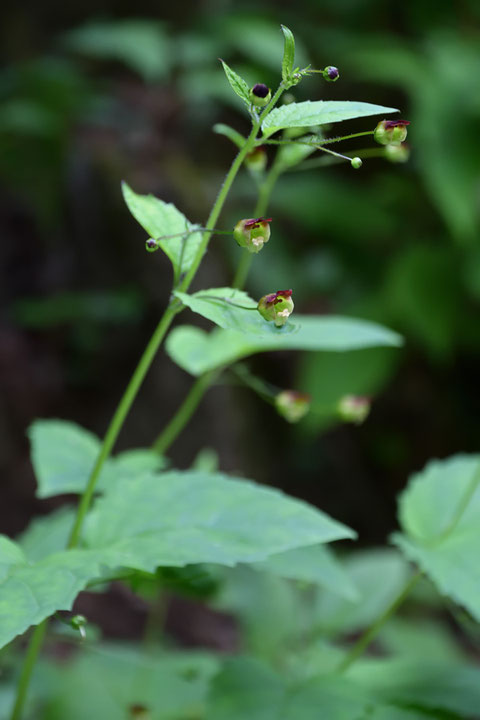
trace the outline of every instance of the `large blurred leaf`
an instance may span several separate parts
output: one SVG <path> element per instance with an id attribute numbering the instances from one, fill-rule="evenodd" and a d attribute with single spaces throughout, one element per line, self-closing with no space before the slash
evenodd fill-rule
<path id="1" fill-rule="evenodd" d="M 151 195 L 141 195 L 134 192 L 124 181 L 121 187 L 125 201 L 132 215 L 146 231 L 150 237 L 156 239 L 162 249 L 172 262 L 175 278 L 179 278 L 181 274 L 187 272 L 195 259 L 203 235 L 199 232 L 190 232 L 195 228 L 173 204 L 165 202 Z M 162 237 L 171 235 L 175 237 Z"/>
<path id="2" fill-rule="evenodd" d="M 158 475 L 151 474 L 120 481 L 111 486 L 106 497 L 98 500 L 89 520 L 86 536 L 88 546 L 103 549 L 112 560 L 130 567 L 150 571 L 160 565 L 184 565 L 190 563 L 209 562 L 230 565 L 264 559 L 271 554 L 304 545 L 355 537 L 353 531 L 330 518 L 319 510 L 272 489 L 262 487 L 251 482 L 222 475 L 197 472 L 171 472 Z"/>
<path id="3" fill-rule="evenodd" d="M 190 326 L 181 326 L 173 330 L 167 338 L 166 349 L 171 358 L 182 368 L 194 375 L 198 375 L 211 369 L 232 363 L 241 358 L 260 352 L 272 350 L 321 350 L 344 351 L 369 347 L 382 346 L 399 347 L 402 342 L 401 337 L 388 329 L 367 321 L 333 316 L 316 316 L 294 315 L 295 332 L 285 333 L 272 333 L 267 337 L 251 337 L 243 333 L 216 329 L 211 334 Z"/>
<path id="4" fill-rule="evenodd" d="M 43 498 L 58 494 L 69 493 L 81 493 L 85 488 L 92 470 L 100 452 L 101 444 L 98 438 L 91 432 L 74 423 L 62 420 L 37 420 L 30 426 L 28 433 L 31 443 L 31 458 L 37 481 L 37 496 Z M 137 449 L 121 453 L 115 457 L 109 459 L 105 462 L 96 487 L 101 491 L 111 483 L 117 481 L 121 478 L 147 471 L 161 469 L 166 463 L 155 451 L 146 449 Z"/>
<path id="5" fill-rule="evenodd" d="M 191 295 L 178 291 L 174 293 L 180 300 L 192 310 L 215 323 L 224 329 L 235 330 L 250 336 L 263 336 L 275 338 L 296 332 L 298 327 L 290 319 L 283 327 L 277 328 L 273 322 L 268 322 L 257 312 L 257 302 L 253 300 L 245 292 L 226 287 L 203 290 Z"/>
<path id="6" fill-rule="evenodd" d="M 357 592 L 357 597 L 352 599 L 340 598 L 337 593 L 323 589 L 318 591 L 315 612 L 315 625 L 328 633 L 354 632 L 370 625 L 390 604 L 404 586 L 409 574 L 408 565 L 399 553 L 386 549 L 379 549 L 358 552 L 343 561 L 343 566 Z M 382 582 L 377 582 L 380 577 Z"/>
<path id="7" fill-rule="evenodd" d="M 82 54 L 100 59 L 121 61 L 137 72 L 145 79 L 149 81 L 154 81 L 164 77 L 170 69 L 172 55 L 169 40 L 161 24 L 154 20 L 129 19 L 109 22 L 93 22 L 71 31 L 64 36 L 64 43 L 67 48 Z"/>
<path id="8" fill-rule="evenodd" d="M 14 542 L 4 535 L 0 535 L 0 581 L 9 574 L 9 571 L 12 566 L 21 565 L 26 562 L 26 558 L 21 548 Z"/>
<path id="9" fill-rule="evenodd" d="M 480 510 L 480 456 L 458 455 L 443 461 L 433 461 L 421 472 L 412 477 L 407 488 L 400 498 L 399 515 L 403 533 L 394 535 L 394 542 L 402 549 L 409 559 L 417 563 L 433 581 L 441 593 L 450 597 L 468 609 L 476 619 L 480 621 L 480 568 L 478 560 L 480 553 L 480 525 L 478 521 Z M 470 500 L 462 515 L 457 514 L 470 493 Z"/>
<path id="10" fill-rule="evenodd" d="M 267 560 L 252 564 L 252 568 L 262 570 L 286 578 L 317 584 L 327 588 L 330 592 L 354 601 L 358 596 L 355 586 L 347 573 L 343 568 L 341 563 L 330 550 L 323 546 L 316 545 L 292 549 L 281 554 L 271 555 Z"/>
<path id="11" fill-rule="evenodd" d="M 36 562 L 50 555 L 61 551 L 66 548 L 69 536 L 74 523 L 75 511 L 72 507 L 62 507 L 47 515 L 39 517 L 33 519 L 28 527 L 16 540 L 30 562 Z"/>
<path id="12" fill-rule="evenodd" d="M 269 136 L 281 129 L 295 127 L 307 127 L 333 123 L 360 117 L 398 112 L 397 109 L 362 102 L 346 101 L 306 101 L 298 103 L 292 103 L 276 108 L 269 113 L 263 122 L 262 127 L 265 136 Z"/>

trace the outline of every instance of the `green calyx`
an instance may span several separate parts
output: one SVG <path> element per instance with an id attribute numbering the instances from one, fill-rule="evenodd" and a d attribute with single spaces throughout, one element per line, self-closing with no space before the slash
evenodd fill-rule
<path id="1" fill-rule="evenodd" d="M 275 397 L 275 406 L 278 413 L 288 422 L 295 423 L 302 419 L 309 411 L 310 407 L 310 396 L 304 393 L 292 390 L 284 390 Z"/>
<path id="2" fill-rule="evenodd" d="M 409 121 L 401 120 L 389 121 L 391 120 L 384 120 L 379 122 L 374 131 L 374 138 L 377 143 L 384 145 L 399 145 L 406 140 L 407 134 L 407 127 L 410 123 Z"/>
<path id="3" fill-rule="evenodd" d="M 233 233 L 236 242 L 242 247 L 246 248 L 249 253 L 258 253 L 269 240 L 271 232 L 269 224 L 272 218 L 247 218 L 239 221 L 234 228 Z"/>
<path id="4" fill-rule="evenodd" d="M 266 321 L 270 322 L 274 322 L 276 327 L 282 327 L 286 323 L 294 308 L 294 304 L 292 298 L 292 290 L 283 290 L 263 296 L 259 301 L 257 308 L 259 312 Z"/>

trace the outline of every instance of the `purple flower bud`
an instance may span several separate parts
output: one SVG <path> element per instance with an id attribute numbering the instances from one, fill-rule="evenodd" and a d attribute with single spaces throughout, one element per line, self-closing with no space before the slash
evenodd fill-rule
<path id="1" fill-rule="evenodd" d="M 271 98 L 271 92 L 269 88 L 265 84 L 261 83 L 256 83 L 250 90 L 250 100 L 255 106 L 259 107 L 263 107 L 268 104 Z"/>
<path id="2" fill-rule="evenodd" d="M 322 73 L 325 80 L 329 82 L 335 82 L 339 77 L 339 71 L 337 67 L 333 66 L 329 66 L 325 67 Z"/>
<path id="3" fill-rule="evenodd" d="M 268 294 L 262 297 L 259 301 L 257 308 L 260 313 L 265 320 L 274 322 L 277 327 L 281 327 L 286 323 L 294 308 L 294 304 L 292 298 L 292 290 L 281 290 L 274 293 Z"/>
<path id="4" fill-rule="evenodd" d="M 146 242 L 145 247 L 146 245 L 146 250 L 149 252 L 154 252 L 159 249 L 159 246 L 156 240 L 152 238 L 149 238 Z"/>
<path id="5" fill-rule="evenodd" d="M 233 232 L 235 240 L 241 247 L 245 247 L 250 253 L 258 253 L 268 241 L 271 233 L 269 224 L 273 218 L 249 218 L 240 220 L 236 225 Z"/>

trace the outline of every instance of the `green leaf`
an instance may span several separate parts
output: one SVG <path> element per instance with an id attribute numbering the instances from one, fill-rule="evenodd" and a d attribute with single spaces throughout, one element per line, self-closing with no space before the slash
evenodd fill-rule
<path id="1" fill-rule="evenodd" d="M 327 548 L 321 545 L 314 545 L 293 549 L 279 554 L 271 555 L 267 560 L 252 564 L 251 568 L 265 571 L 282 577 L 317 584 L 325 587 L 332 593 L 351 600 L 358 600 L 358 593 L 353 582 L 333 553 Z"/>
<path id="2" fill-rule="evenodd" d="M 62 507 L 47 515 L 35 518 L 28 527 L 16 540 L 30 562 L 36 562 L 48 556 L 61 551 L 66 548 L 69 536 L 74 523 L 75 511 L 72 507 Z"/>
<path id="3" fill-rule="evenodd" d="M 240 133 L 229 126 L 222 123 L 218 123 L 213 126 L 213 131 L 218 134 L 222 135 L 226 137 L 239 148 L 242 148 L 246 141 L 246 139 Z"/>
<path id="4" fill-rule="evenodd" d="M 315 625 L 327 633 L 354 632 L 370 625 L 390 604 L 404 586 L 409 576 L 409 566 L 400 553 L 387 549 L 360 551 L 343 561 L 343 567 L 357 591 L 357 597 L 340 599 L 337 593 L 330 591 L 322 591 L 317 593 L 315 612 Z M 378 583 L 378 578 L 382 578 L 382 582 Z"/>
<path id="5" fill-rule="evenodd" d="M 81 550 L 71 550 L 49 556 L 34 565 L 25 563 L 11 566 L 9 572 L 0 583 L 0 648 L 8 643 L 17 635 L 21 634 L 31 625 L 37 624 L 57 611 L 70 609 L 77 595 L 87 584 L 89 580 L 100 574 L 98 559 L 95 554 Z"/>
<path id="6" fill-rule="evenodd" d="M 199 375 L 209 370 L 233 363 L 240 359 L 256 353 L 274 350 L 308 350 L 345 351 L 380 346 L 399 347 L 402 343 L 401 336 L 377 324 L 362 320 L 333 316 L 307 316 L 294 314 L 295 332 L 287 333 L 272 333 L 268 336 L 251 336 L 238 332 L 217 329 L 209 333 L 192 326 L 181 326 L 173 330 L 169 335 L 166 342 L 166 349 L 171 358 L 182 368 L 193 375 Z"/>
<path id="7" fill-rule="evenodd" d="M 284 51 L 282 63 L 282 79 L 285 84 L 290 80 L 294 68 L 295 46 L 295 42 L 293 34 L 289 28 L 281 24 L 281 28 L 284 35 Z"/>
<path id="8" fill-rule="evenodd" d="M 21 565 L 26 563 L 26 558 L 22 549 L 13 541 L 4 535 L 0 535 L 0 581 L 8 575 L 10 568 L 17 565 Z"/>
<path id="9" fill-rule="evenodd" d="M 293 127 L 307 127 L 328 124 L 361 117 L 397 112 L 397 109 L 362 102 L 346 101 L 305 101 L 298 103 L 293 103 L 273 109 L 267 116 L 263 122 L 262 127 L 265 136 L 267 137 L 281 129 Z"/>
<path id="10" fill-rule="evenodd" d="M 151 19 L 145 20 L 129 19 L 109 22 L 91 22 L 68 33 L 64 37 L 64 45 L 71 50 L 89 56 L 107 60 L 116 60 L 124 63 L 149 81 L 156 81 L 164 77 L 170 69 L 171 60 L 174 56 L 170 48 L 170 42 L 161 24 Z"/>
<path id="11" fill-rule="evenodd" d="M 480 573 L 478 559 L 480 552 L 480 526 L 478 522 L 480 511 L 480 488 L 479 483 L 480 455 L 457 455 L 443 461 L 431 461 L 422 472 L 412 476 L 407 488 L 399 498 L 399 519 L 404 534 L 394 534 L 393 540 L 402 550 L 408 558 L 420 566 L 435 584 L 442 595 L 448 596 L 468 609 L 475 618 L 480 622 Z M 457 514 L 469 492 L 473 494 L 465 510 L 456 523 Z"/>
<path id="12" fill-rule="evenodd" d="M 121 565 L 150 572 L 158 566 L 182 566 L 189 563 L 211 562 L 228 565 L 265 559 L 271 554 L 299 546 L 355 537 L 353 531 L 303 502 L 290 498 L 275 490 L 262 487 L 251 482 L 222 475 L 197 472 L 171 472 L 157 475 L 153 474 L 121 480 L 111 486 L 105 497 L 98 500 L 89 518 L 85 537 L 90 548 L 102 549 L 102 556 L 109 565 Z"/>
<path id="13" fill-rule="evenodd" d="M 100 451 L 101 443 L 94 434 L 74 423 L 61 420 L 37 420 L 30 426 L 28 433 L 31 443 L 31 458 L 37 481 L 37 496 L 43 498 L 65 493 L 80 493 L 84 490 Z M 128 451 L 106 461 L 99 478 L 97 487 L 100 491 L 120 478 L 148 471 L 160 469 L 166 464 L 162 457 L 151 450 L 139 449 Z"/>
<path id="14" fill-rule="evenodd" d="M 222 60 L 221 60 L 223 68 L 225 72 L 227 78 L 234 92 L 250 107 L 250 89 L 248 85 L 244 79 L 234 71 Z"/>
<path id="15" fill-rule="evenodd" d="M 297 326 L 290 319 L 284 327 L 277 328 L 273 322 L 266 321 L 257 311 L 257 302 L 250 298 L 246 292 L 225 287 L 203 290 L 191 295 L 177 291 L 173 294 L 192 310 L 215 323 L 224 329 L 237 331 L 250 336 L 266 336 L 267 338 L 283 336 L 296 332 Z"/>
<path id="16" fill-rule="evenodd" d="M 141 195 L 134 192 L 124 181 L 121 187 L 125 201 L 132 215 L 152 238 L 156 239 L 159 245 L 169 258 L 173 266 L 176 281 L 184 273 L 188 271 L 194 260 L 202 240 L 202 232 L 191 232 L 196 226 L 190 223 L 187 219 L 173 204 L 165 202 L 151 195 Z M 162 237 L 172 235 L 176 237 Z"/>

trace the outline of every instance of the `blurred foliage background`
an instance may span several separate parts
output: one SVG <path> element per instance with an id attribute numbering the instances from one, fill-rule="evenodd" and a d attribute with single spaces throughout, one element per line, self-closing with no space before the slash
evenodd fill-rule
<path id="1" fill-rule="evenodd" d="M 201 460 L 282 488 L 315 504 L 357 530 L 364 545 L 379 544 L 395 526 L 395 497 L 411 471 L 420 469 L 428 458 L 479 449 L 480 401 L 478 390 L 480 279 L 480 92 L 480 5 L 474 0 L 433 4 L 428 0 L 392 4 L 371 0 L 303 0 L 299 2 L 211 0 L 166 4 L 138 0 L 137 4 L 100 2 L 5 4 L 1 12 L 0 151 L 1 314 L 0 319 L 0 460 L 2 483 L 1 530 L 12 535 L 22 529 L 32 515 L 49 511 L 57 501 L 35 501 L 25 429 L 36 416 L 72 419 L 101 435 L 169 295 L 171 280 L 168 259 L 144 252 L 144 235 L 122 203 L 120 181 L 173 202 L 193 221 L 203 222 L 235 150 L 226 139 L 212 133 L 212 124 L 223 121 L 245 133 L 248 121 L 226 81 L 217 58 L 222 57 L 251 82 L 278 83 L 283 44 L 279 23 L 295 31 L 299 62 L 339 66 L 341 79 L 330 85 L 315 76 L 295 88 L 296 99 L 352 99 L 399 107 L 409 126 L 410 160 L 404 165 L 368 158 L 359 172 L 346 164 L 289 173 L 280 179 L 269 210 L 274 219 L 271 243 L 256 259 L 247 287 L 253 296 L 292 286 L 298 311 L 338 313 L 377 320 L 405 335 L 405 347 L 338 354 L 267 354 L 248 361 L 252 371 L 280 388 L 292 387 L 312 394 L 315 407 L 329 406 L 347 392 L 374 396 L 372 413 L 362 427 L 340 426 L 315 410 L 297 426 L 289 426 L 247 389 L 227 384 L 212 388 L 194 419 L 172 449 L 173 463 L 184 469 L 201 453 Z M 120 448 L 149 445 L 172 414 L 193 380 L 161 353 L 121 434 Z M 241 252 L 229 238 L 215 238 L 196 286 L 228 285 Z M 256 190 L 246 172 L 237 182 L 220 225 L 225 229 L 252 213 Z M 372 129 L 376 120 L 366 119 L 342 125 L 346 132 Z M 342 145 L 347 152 L 364 146 L 350 140 Z M 198 322 L 186 311 L 179 322 Z"/>

